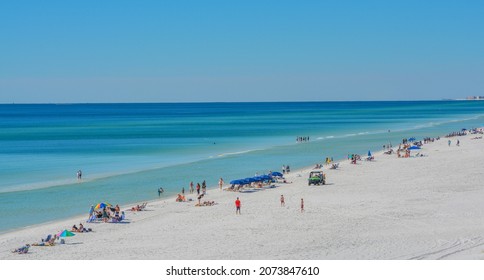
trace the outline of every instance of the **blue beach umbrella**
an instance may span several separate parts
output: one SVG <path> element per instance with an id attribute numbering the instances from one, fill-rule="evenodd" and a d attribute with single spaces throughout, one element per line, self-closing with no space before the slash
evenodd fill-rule
<path id="1" fill-rule="evenodd" d="M 247 177 L 249 178 L 245 178 L 244 181 L 249 182 L 249 183 L 256 182 L 256 179 L 252 177 Z"/>
<path id="2" fill-rule="evenodd" d="M 242 184 L 242 180 L 241 179 L 238 179 L 230 181 L 230 184 L 234 184 L 232 185 L 238 184 Z"/>
<path id="3" fill-rule="evenodd" d="M 256 180 L 256 182 L 264 181 L 262 180 L 264 180 L 263 176 L 256 176 L 252 178 Z"/>
<path id="4" fill-rule="evenodd" d="M 413 146 L 408 149 L 410 150 L 414 150 L 421 149 L 421 148 L 417 146 Z"/>
<path id="5" fill-rule="evenodd" d="M 261 175 L 260 177 L 264 180 L 268 180 L 272 179 L 272 177 L 268 175 Z"/>
<path id="6" fill-rule="evenodd" d="M 275 172 L 272 172 L 268 175 L 281 177 L 284 175 L 282 173 L 274 171 Z"/>
<path id="7" fill-rule="evenodd" d="M 240 180 L 242 185 L 249 184 L 251 183 L 247 178 L 246 179 L 242 179 Z"/>
<path id="8" fill-rule="evenodd" d="M 415 141 L 417 139 L 414 137 L 412 137 L 407 140 L 411 141 Z"/>

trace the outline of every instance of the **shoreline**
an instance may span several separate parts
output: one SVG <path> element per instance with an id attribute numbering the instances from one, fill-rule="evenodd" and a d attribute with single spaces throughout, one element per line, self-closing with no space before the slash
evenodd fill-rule
<path id="1" fill-rule="evenodd" d="M 359 212 L 348 213 L 349 216 L 343 215 L 349 208 L 340 208 L 344 205 L 351 208 L 352 203 L 345 205 L 344 201 L 355 201 L 361 204 L 370 206 L 378 201 L 379 192 L 360 193 L 360 188 L 351 181 L 357 179 L 362 188 L 367 189 L 374 187 L 368 180 L 370 175 L 376 176 L 379 172 L 374 166 L 386 172 L 395 172 L 387 169 L 395 166 L 405 167 L 405 161 L 411 160 L 418 161 L 427 161 L 439 155 L 446 145 L 447 138 L 442 136 L 436 143 L 424 144 L 422 152 L 428 156 L 422 158 L 396 159 L 396 155 L 385 155 L 382 150 L 372 152 L 376 159 L 374 162 L 366 162 L 363 156 L 356 166 L 351 165 L 348 160 L 342 159 L 338 170 L 331 170 L 325 165 L 323 170 L 327 175 L 327 185 L 307 187 L 307 173 L 313 169 L 315 164 L 300 169 L 294 170 L 285 176 L 290 184 L 280 184 L 274 189 L 267 189 L 251 193 L 244 193 L 221 191 L 216 187 L 208 189 L 205 200 L 213 200 L 219 204 L 214 206 L 200 207 L 192 207 L 196 200 L 196 194 L 191 195 L 185 192 L 186 198 L 194 198 L 193 202 L 176 203 L 174 196 L 148 201 L 147 211 L 133 212 L 127 210 L 126 214 L 129 223 L 125 224 L 96 223 L 92 225 L 93 233 L 80 233 L 72 239 L 68 239 L 66 243 L 73 242 L 74 238 L 79 238 L 83 244 L 73 246 L 85 253 L 84 245 L 92 249 L 97 246 L 108 247 L 113 245 L 112 241 L 106 240 L 104 244 L 91 239 L 106 233 L 120 241 L 137 233 L 167 225 L 169 232 L 163 232 L 170 236 L 169 240 L 176 240 L 179 235 L 187 237 L 187 232 L 194 228 L 198 229 L 207 236 L 216 236 L 215 241 L 219 239 L 224 250 L 208 249 L 205 245 L 191 242 L 189 248 L 195 248 L 198 253 L 193 258 L 238 259 L 234 256 L 225 252 L 229 247 L 225 244 L 223 236 L 227 235 L 232 238 L 236 238 L 237 234 L 234 230 L 238 223 L 233 217 L 233 200 L 236 196 L 240 196 L 244 205 L 261 210 L 260 216 L 255 213 L 248 212 L 248 220 L 243 206 L 241 216 L 236 218 L 246 223 L 250 231 L 240 229 L 251 242 L 245 245 L 249 248 L 254 249 L 254 242 L 259 247 L 263 248 L 263 253 L 260 258 L 284 259 L 288 258 L 317 259 L 325 259 L 324 255 L 312 250 L 312 244 L 324 244 L 317 241 L 318 234 L 324 233 L 332 236 L 339 231 L 324 226 L 320 221 L 321 215 L 327 220 L 333 218 L 327 214 L 342 215 L 342 220 L 336 220 L 331 222 L 345 228 L 349 226 L 345 219 L 352 220 L 358 220 Z M 84 257 L 68 251 L 72 246 L 55 246 L 51 248 L 33 247 L 34 253 L 23 256 L 6 252 L 25 243 L 40 242 L 40 239 L 56 230 L 61 231 L 60 227 L 70 229 L 73 223 L 78 224 L 79 220 L 85 221 L 88 214 L 86 210 L 86 215 L 71 217 L 67 219 L 29 226 L 0 234 L 0 259 L 34 259 L 67 258 L 82 259 Z M 292 227 L 293 223 L 300 226 L 313 237 L 309 243 L 300 240 L 298 246 L 309 251 L 307 255 L 292 244 L 281 241 L 287 250 L 287 245 L 298 253 L 288 253 L 281 249 L 277 250 L 268 249 L 264 243 L 258 244 L 258 239 L 251 236 L 255 235 L 268 243 L 275 243 L 260 229 L 264 228 L 277 237 L 281 237 L 277 231 L 285 228 L 290 231 L 289 238 L 294 243 L 293 234 L 298 241 L 303 233 Z M 112 252 L 107 253 L 108 259 L 153 259 L 187 259 L 187 255 L 182 253 L 179 257 L 173 250 L 182 248 L 176 242 L 169 246 L 158 241 L 153 245 L 158 249 L 166 249 L 167 253 L 154 252 L 140 256 L 131 255 L 134 244 L 124 244 L 128 253 L 124 253 L 120 256 Z M 376 259 L 387 258 L 388 254 L 372 255 L 367 247 L 366 256 L 364 252 L 340 254 L 329 254 L 329 259 L 344 259 L 348 258 L 359 259 L 364 258 Z M 297 206 L 290 206 L 285 209 L 278 207 L 277 197 L 279 193 L 287 193 L 286 200 L 288 204 L 297 205 L 298 196 L 304 196 L 307 209 L 305 213 L 298 213 Z M 467 145 L 478 145 L 479 141 L 470 141 L 471 135 L 459 137 L 465 150 Z M 150 235 L 143 234 L 143 242 L 139 246 L 143 248 L 149 243 Z M 406 193 L 407 184 L 405 188 L 395 191 L 401 195 L 413 197 L 413 193 Z M 359 193 L 347 192 L 343 195 L 338 192 L 341 186 Z M 390 258 L 407 259 L 410 254 L 401 253 Z M 459 162 L 459 152 L 453 150 L 453 159 Z M 274 209 L 291 211 L 285 216 L 280 216 L 280 212 Z M 62 249 L 62 254 L 58 255 L 47 252 Z M 221 233 L 213 233 L 213 228 L 224 228 Z M 269 205 L 265 205 L 269 196 L 275 200 Z M 266 227 L 262 221 L 268 218 L 272 221 Z M 307 222 L 317 223 L 317 232 L 311 226 Z M 216 221 L 211 216 L 199 215 L 207 212 L 217 217 Z M 423 201 L 431 201 L 436 198 L 424 196 Z M 187 225 L 171 225 L 183 220 Z M 348 233 L 349 236 L 336 237 L 340 239 L 350 238 L 354 234 Z M 372 206 L 374 211 L 382 211 L 380 207 Z M 287 216 L 293 218 L 289 221 L 285 221 L 281 224 L 281 220 L 286 220 Z M 419 182 L 423 178 L 415 177 L 413 181 Z M 423 199 L 417 197 L 410 201 L 418 201 Z M 96 241 L 94 245 L 86 245 L 91 241 Z M 314 203 L 323 205 L 316 209 Z M 238 256 L 246 257 L 247 251 Z M 477 258 L 484 258 L 482 254 L 477 254 Z M 324 245 L 322 247 L 334 248 L 334 246 Z M 123 204 L 122 209 L 131 208 Z M 85 223 L 85 227 L 91 227 L 90 223 Z M 405 222 L 407 218 L 403 215 L 402 221 Z M 211 240 L 210 245 L 218 244 Z M 389 184 L 388 178 L 382 177 Z M 399 221 L 398 214 L 394 221 Z M 154 240 L 160 235 L 155 234 Z M 391 196 L 386 199 L 396 199 Z M 223 233 L 228 225 L 227 232 Z M 397 231 L 396 235 L 403 234 Z M 438 177 L 433 178 L 439 182 Z M 438 187 L 433 185 L 430 189 Z M 343 198 L 341 201 L 335 197 Z M 376 216 L 372 219 L 380 219 Z M 313 201 L 311 194 L 315 197 Z M 204 249 L 209 251 L 204 253 Z M 454 137 L 449 139 L 458 139 Z"/>

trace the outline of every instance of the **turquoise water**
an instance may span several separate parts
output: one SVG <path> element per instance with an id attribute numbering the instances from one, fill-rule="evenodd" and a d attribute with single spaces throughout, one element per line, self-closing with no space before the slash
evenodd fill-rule
<path id="1" fill-rule="evenodd" d="M 369 150 L 380 150 L 383 144 L 399 143 L 402 138 L 436 136 L 465 128 L 484 126 L 484 102 L 468 101 L 420 101 L 416 102 L 312 102 L 290 103 L 192 103 L 170 104 L 90 104 L 0 105 L 0 211 L 2 219 L 0 232 L 25 226 L 60 219 L 87 212 L 90 205 L 102 201 L 123 204 L 158 198 L 157 189 L 163 185 L 166 196 L 179 192 L 183 186 L 187 190 L 190 181 L 199 182 L 206 180 L 209 186 L 215 186 L 221 176 L 227 181 L 279 169 L 283 164 L 290 165 L 293 170 L 323 161 L 325 157 L 345 158 L 348 153 L 365 153 Z M 310 142 L 296 143 L 296 136 L 310 136 Z M 75 174 L 80 168 L 83 172 L 83 180 L 79 184 Z"/>

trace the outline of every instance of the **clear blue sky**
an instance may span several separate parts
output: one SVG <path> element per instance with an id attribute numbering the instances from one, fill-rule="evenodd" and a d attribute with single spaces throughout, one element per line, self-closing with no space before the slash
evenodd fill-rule
<path id="1" fill-rule="evenodd" d="M 0 103 L 103 102 L 249 101 L 344 100 L 400 100 L 457 98 L 469 95 L 484 95 L 484 1 L 266 1 L 208 1 L 25 1 L 19 0 L 0 2 Z"/>

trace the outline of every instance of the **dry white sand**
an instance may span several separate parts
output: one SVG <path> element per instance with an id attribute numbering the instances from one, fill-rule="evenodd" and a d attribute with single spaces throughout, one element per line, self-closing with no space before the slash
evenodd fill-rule
<path id="1" fill-rule="evenodd" d="M 0 259 L 246 259 L 484 259 L 484 175 L 481 165 L 484 154 L 484 139 L 471 140 L 475 135 L 452 138 L 453 144 L 448 148 L 446 138 L 424 146 L 421 152 L 429 156 L 416 158 L 399 158 L 395 155 L 377 154 L 374 162 L 359 161 L 356 166 L 343 161 L 339 170 L 326 170 L 328 185 L 307 187 L 307 179 L 310 168 L 294 172 L 286 177 L 291 184 L 278 184 L 277 188 L 245 193 L 209 190 L 205 199 L 217 201 L 218 205 L 207 207 L 194 207 L 195 202 L 178 203 L 172 198 L 148 203 L 147 211 L 127 212 L 128 224 L 98 223 L 84 225 L 93 229 L 92 233 L 80 233 L 66 240 L 67 244 L 48 247 L 31 247 L 27 255 L 12 254 L 11 250 L 27 243 L 39 242 L 46 235 L 85 221 L 87 215 L 66 220 L 32 227 L 0 235 Z M 242 215 L 235 215 L 234 199 L 238 196 L 242 202 Z M 286 206 L 281 208 L 279 200 L 281 193 L 286 197 Z M 300 198 L 305 200 L 305 213 L 300 212 Z M 454 146 L 456 139 L 460 139 L 461 147 Z M 188 198 L 196 199 L 196 195 L 187 195 Z"/>

